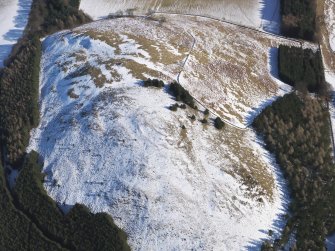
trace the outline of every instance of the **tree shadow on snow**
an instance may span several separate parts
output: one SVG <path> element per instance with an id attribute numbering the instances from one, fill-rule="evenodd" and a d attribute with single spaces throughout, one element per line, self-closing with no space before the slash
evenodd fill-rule
<path id="1" fill-rule="evenodd" d="M 3 37 L 8 41 L 12 42 L 16 42 L 22 35 L 28 20 L 31 7 L 31 0 L 19 0 L 18 5 L 18 10 L 15 17 L 14 16 L 14 21 L 15 27 L 7 32 Z"/>
<path id="2" fill-rule="evenodd" d="M 261 0 L 260 4 L 262 6 L 260 11 L 261 13 L 262 25 L 262 29 L 268 32 L 274 33 L 276 34 L 280 34 L 280 24 L 281 20 L 280 13 L 280 1 L 278 0 Z"/>
<path id="3" fill-rule="evenodd" d="M 4 67 L 4 61 L 7 59 L 11 52 L 13 46 L 16 42 L 22 35 L 28 20 L 31 7 L 31 0 L 19 0 L 18 5 L 18 9 L 15 17 L 14 18 L 14 24 L 15 24 L 14 28 L 9 30 L 8 32 L 3 35 L 3 38 L 9 42 L 9 44 L 0 45 L 0 68 Z"/>
<path id="4" fill-rule="evenodd" d="M 0 67 L 1 69 L 4 65 L 4 62 L 7 58 L 11 52 L 12 48 L 13 45 L 9 44 L 4 44 L 6 45 L 0 45 Z"/>

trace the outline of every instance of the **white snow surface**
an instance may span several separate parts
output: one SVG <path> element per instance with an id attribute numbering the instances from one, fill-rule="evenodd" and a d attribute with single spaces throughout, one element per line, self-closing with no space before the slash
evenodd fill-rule
<path id="1" fill-rule="evenodd" d="M 3 63 L 10 53 L 12 49 L 12 47 L 21 36 L 26 25 L 29 15 L 32 0 L 0 0 L 0 67 L 3 67 Z"/>
<path id="2" fill-rule="evenodd" d="M 325 19 L 327 26 L 329 34 L 329 43 L 332 50 L 335 54 L 335 4 L 334 0 L 325 0 Z"/>
<path id="3" fill-rule="evenodd" d="M 179 0 L 175 1 L 167 0 L 97 0 L 81 0 L 80 8 L 95 20 L 103 18 L 113 13 L 120 11 L 126 14 L 128 9 L 133 9 L 135 14 L 146 14 L 150 10 L 160 12 L 179 13 L 186 14 L 203 15 L 220 19 L 234 22 L 239 24 L 253 27 L 263 29 L 270 32 L 279 33 L 280 21 L 280 0 L 212 0 L 208 1 L 198 0 Z"/>
<path id="4" fill-rule="evenodd" d="M 98 88 L 94 83 L 90 75 L 78 74 L 82 66 L 75 59 L 72 53 L 79 52 L 86 56 L 86 64 L 100 68 L 106 79 L 112 78 L 102 62 L 114 59 L 116 49 L 104 42 L 70 32 L 61 32 L 45 39 L 43 43 L 40 90 L 41 120 L 40 126 L 32 132 L 29 150 L 36 150 L 44 159 L 44 171 L 47 175 L 45 186 L 50 196 L 65 207 L 77 203 L 84 203 L 94 212 L 107 212 L 113 217 L 117 225 L 126 231 L 129 236 L 129 243 L 133 250 L 235 250 L 259 248 L 260 239 L 269 237 L 266 232 L 270 229 L 280 231 L 286 201 L 282 180 L 272 159 L 260 144 L 253 131 L 249 130 L 241 131 L 228 127 L 222 131 L 216 130 L 212 125 L 204 126 L 199 121 L 192 122 L 188 117 L 195 112 L 189 109 L 172 112 L 166 108 L 175 102 L 165 90 L 142 87 L 134 76 L 122 65 L 116 65 L 112 67 L 122 77 Z M 236 172 L 238 166 L 243 165 L 248 171 L 248 165 L 256 159 L 262 174 L 267 173 L 274 179 L 271 198 L 242 183 L 242 179 Z M 148 59 L 131 39 L 124 39 L 123 50 L 135 52 L 141 58 Z M 253 155 L 242 157 L 247 150 L 251 151 Z M 71 98 L 69 92 L 75 93 L 76 98 Z M 196 113 L 198 120 L 204 115 Z M 181 129 L 181 125 L 185 125 L 187 130 Z"/>

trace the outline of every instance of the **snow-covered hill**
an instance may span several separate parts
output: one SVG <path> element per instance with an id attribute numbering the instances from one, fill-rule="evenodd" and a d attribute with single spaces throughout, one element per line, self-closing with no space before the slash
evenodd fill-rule
<path id="1" fill-rule="evenodd" d="M 178 27 L 179 20 L 164 23 L 136 18 L 123 18 L 98 22 L 50 36 L 43 43 L 43 55 L 41 65 L 41 124 L 32 134 L 29 150 L 37 150 L 44 159 L 44 170 L 47 174 L 45 186 L 49 194 L 65 208 L 78 202 L 86 205 L 95 212 L 105 211 L 111 214 L 118 225 L 128 233 L 131 247 L 135 250 L 238 250 L 257 247 L 261 238 L 267 238 L 269 229 L 279 230 L 282 222 L 281 214 L 285 211 L 284 186 L 273 162 L 251 129 L 241 130 L 228 126 L 221 131 L 214 128 L 211 115 L 207 126 L 201 123 L 204 108 L 199 103 L 200 112 L 189 108 L 172 112 L 168 108 L 174 101 L 166 89 L 144 88 L 138 80 L 152 76 L 168 80 L 175 79 L 193 43 L 192 35 L 200 35 L 200 30 L 196 30 L 196 26 L 209 25 L 194 18 L 184 18 Z M 211 25 L 214 33 L 217 24 Z M 195 122 L 191 118 L 192 114 L 196 116 Z M 186 30 L 180 26 L 194 28 Z"/>

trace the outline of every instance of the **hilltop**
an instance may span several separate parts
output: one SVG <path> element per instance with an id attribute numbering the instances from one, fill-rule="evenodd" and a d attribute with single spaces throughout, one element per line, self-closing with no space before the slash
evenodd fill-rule
<path id="1" fill-rule="evenodd" d="M 220 29 L 225 37 L 236 32 L 233 28 L 211 20 L 183 16 L 167 17 L 162 24 L 154 18 L 122 18 L 99 21 L 49 36 L 43 43 L 43 53 L 41 67 L 41 122 L 39 127 L 33 131 L 29 148 L 38 151 L 44 159 L 44 171 L 47 175 L 45 185 L 48 192 L 64 208 L 77 203 L 85 204 L 94 212 L 109 212 L 117 224 L 129 234 L 129 243 L 134 250 L 170 248 L 183 250 L 195 248 L 212 249 L 225 244 L 226 249 L 256 246 L 260 239 L 268 237 L 267 232 L 270 228 L 276 232 L 280 230 L 285 201 L 281 179 L 276 166 L 251 129 L 242 129 L 227 125 L 223 130 L 218 130 L 213 126 L 214 115 L 204 115 L 206 107 L 197 101 L 198 111 L 189 107 L 175 112 L 168 109 L 175 101 L 166 87 L 162 89 L 144 87 L 141 81 L 149 77 L 162 79 L 167 84 L 175 79 L 185 66 L 185 76 L 181 75 L 181 82 L 195 98 L 199 99 L 213 88 L 226 88 L 233 98 L 226 103 L 232 107 L 235 103 L 231 100 L 244 101 L 231 87 L 219 83 L 225 76 L 213 75 L 213 83 L 217 77 L 216 85 L 209 83 L 200 90 L 195 87 L 201 83 L 195 76 L 209 78 L 212 73 L 198 67 L 197 60 L 201 60 L 205 66 L 218 58 L 205 51 L 201 53 L 203 43 L 209 51 L 214 47 L 219 48 L 220 35 L 213 36 Z M 274 98 L 280 94 L 280 87 L 288 87 L 275 80 L 264 68 L 263 72 L 271 82 L 255 95 L 249 93 L 247 101 L 256 104 L 261 101 L 261 97 Z M 272 39 L 255 37 L 254 41 L 264 46 L 254 47 L 254 42 L 248 45 L 264 55 L 254 69 L 268 66 L 268 46 Z M 235 48 L 242 48 L 236 43 L 230 48 L 228 43 L 219 53 L 237 55 L 236 67 L 250 60 L 255 60 L 253 55 L 244 56 Z M 239 88 L 253 89 L 245 77 L 247 84 Z M 245 105 L 244 109 L 249 112 L 253 107 Z M 204 40 L 210 36 L 215 37 L 212 41 Z M 226 112 L 228 119 L 235 114 Z M 235 112 L 242 118 L 246 113 Z M 208 124 L 200 122 L 207 117 Z M 246 36 L 243 31 L 239 30 L 240 36 Z M 233 74 L 226 77 L 228 83 Z M 281 43 L 274 39 L 272 43 Z"/>

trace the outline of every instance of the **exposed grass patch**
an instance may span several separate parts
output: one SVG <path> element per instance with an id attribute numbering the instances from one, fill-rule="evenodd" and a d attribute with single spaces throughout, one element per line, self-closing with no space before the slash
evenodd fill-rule
<path id="1" fill-rule="evenodd" d="M 164 75 L 160 72 L 156 70 L 154 70 L 148 67 L 147 65 L 139 63 L 135 61 L 127 59 L 125 59 L 122 61 L 122 65 L 128 69 L 133 76 L 135 78 L 139 80 L 144 79 L 146 79 L 146 76 L 143 74 L 146 74 L 154 78 L 161 79 L 165 79 L 168 77 L 162 76 Z"/>

